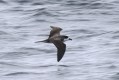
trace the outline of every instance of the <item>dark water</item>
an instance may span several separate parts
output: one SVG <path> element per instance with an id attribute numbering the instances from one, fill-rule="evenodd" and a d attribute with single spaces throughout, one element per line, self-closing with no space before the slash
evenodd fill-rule
<path id="1" fill-rule="evenodd" d="M 119 80 L 119 0 L 0 0 L 0 57 L 0 80 L 56 80 Z M 66 42 L 67 46 L 67 50 L 65 55 L 62 60 L 58 64 L 56 61 L 56 47 L 52 44 L 41 43 L 37 44 L 33 42 L 37 42 L 35 41 L 46 39 L 49 33 L 51 25 L 56 26 L 63 28 L 62 34 L 68 35 L 74 40 Z"/>

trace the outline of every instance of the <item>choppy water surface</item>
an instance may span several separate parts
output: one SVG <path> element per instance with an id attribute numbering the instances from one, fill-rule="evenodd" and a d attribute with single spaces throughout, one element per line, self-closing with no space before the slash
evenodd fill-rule
<path id="1" fill-rule="evenodd" d="M 0 0 L 0 57 L 0 80 L 56 80 L 119 80 L 119 0 Z M 49 33 L 50 29 L 49 25 L 58 26 L 64 29 L 62 33 L 70 36 L 74 40 L 66 42 L 67 46 L 67 50 L 65 55 L 61 61 L 61 62 L 57 63 L 56 58 L 56 47 L 52 44 L 42 43 L 36 44 L 35 41 L 46 39 Z"/>

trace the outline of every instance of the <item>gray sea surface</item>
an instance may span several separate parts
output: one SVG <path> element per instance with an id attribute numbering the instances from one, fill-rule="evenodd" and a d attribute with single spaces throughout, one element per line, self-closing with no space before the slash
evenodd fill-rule
<path id="1" fill-rule="evenodd" d="M 119 0 L 0 0 L 0 80 L 119 80 Z M 69 36 L 74 40 L 70 41 L 66 41 L 67 49 L 65 54 L 62 60 L 58 64 L 57 59 L 57 52 L 56 48 L 53 44 L 41 43 L 36 43 L 34 42 L 43 40 L 47 38 L 51 29 L 50 26 L 57 26 L 63 28 L 63 30 L 61 33 Z"/>

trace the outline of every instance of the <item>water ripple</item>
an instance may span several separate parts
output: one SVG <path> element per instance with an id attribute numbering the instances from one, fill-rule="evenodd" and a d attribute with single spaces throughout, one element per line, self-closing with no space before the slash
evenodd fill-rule
<path id="1" fill-rule="evenodd" d="M 3 76 L 13 76 L 26 75 L 30 74 L 33 75 L 33 74 L 36 75 L 40 73 L 27 72 L 15 72 L 13 73 L 6 74 Z"/>
<path id="2" fill-rule="evenodd" d="M 41 79 L 46 80 L 56 80 L 60 78 L 62 80 L 90 80 L 118 80 L 118 74 L 119 64 L 118 66 L 119 60 L 118 61 L 119 53 L 119 27 L 118 29 L 119 21 L 119 0 L 0 0 L 1 7 L 0 8 L 0 51 L 0 80 L 14 80 L 18 77 L 19 80 L 29 80 L 33 79 L 37 80 Z M 56 47 L 52 44 L 38 43 L 34 43 L 38 40 L 43 40 L 47 38 L 50 30 L 50 25 L 59 26 L 64 30 L 60 33 L 70 36 L 74 40 L 65 42 L 67 46 L 67 49 L 65 55 L 61 61 L 62 62 L 57 62 L 57 51 Z"/>

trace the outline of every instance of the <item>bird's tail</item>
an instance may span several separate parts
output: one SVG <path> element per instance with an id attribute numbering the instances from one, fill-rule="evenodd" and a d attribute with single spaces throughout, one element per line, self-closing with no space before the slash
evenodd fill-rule
<path id="1" fill-rule="evenodd" d="M 36 41 L 35 43 L 43 42 L 48 43 L 49 43 L 49 40 L 47 38 L 46 40 L 40 41 Z"/>

